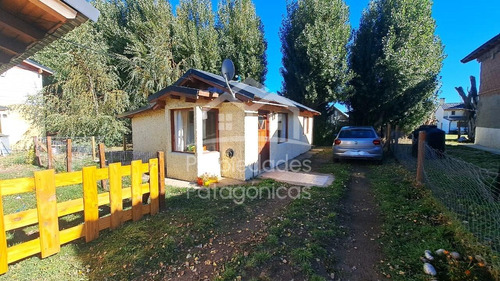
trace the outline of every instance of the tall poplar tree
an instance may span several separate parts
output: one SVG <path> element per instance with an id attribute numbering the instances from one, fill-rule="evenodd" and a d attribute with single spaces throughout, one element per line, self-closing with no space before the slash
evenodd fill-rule
<path id="1" fill-rule="evenodd" d="M 333 137 L 333 129 L 327 121 L 329 117 L 332 103 L 344 99 L 345 84 L 349 77 L 349 73 L 347 61 L 347 46 L 350 36 L 349 13 L 348 8 L 343 0 L 299 0 L 288 4 L 287 9 L 287 14 L 282 24 L 280 35 L 283 57 L 283 67 L 281 71 L 284 80 L 283 85 L 283 91 L 285 96 L 318 110 L 322 115 L 315 118 L 314 127 L 314 138 L 316 144 L 327 144 Z"/>
<path id="2" fill-rule="evenodd" d="M 364 11 L 359 28 L 355 33 L 350 55 L 350 66 L 354 73 L 354 77 L 350 81 L 352 92 L 348 100 L 348 104 L 351 109 L 350 117 L 353 122 L 359 125 L 373 125 L 377 127 L 387 123 L 397 124 L 405 128 L 410 129 L 422 123 L 434 108 L 439 81 L 439 74 L 444 56 L 442 43 L 435 33 L 436 24 L 431 15 L 432 1 L 428 0 L 372 0 L 367 10 Z"/>
<path id="3" fill-rule="evenodd" d="M 177 9 L 177 14 L 175 26 L 174 41 L 174 49 L 175 59 L 184 69 L 195 68 L 215 73 L 219 73 L 222 60 L 219 53 L 218 36 L 215 26 L 215 19 L 210 0 L 181 0 Z"/>
<path id="4" fill-rule="evenodd" d="M 255 7 L 251 0 L 223 0 L 219 2 L 218 8 L 217 29 L 219 33 L 219 42 L 221 57 L 225 58 L 229 58 L 234 62 L 237 73 L 242 79 L 251 78 L 262 84 L 264 83 L 267 70 L 267 58 L 266 56 L 267 42 L 264 37 L 264 28 L 261 20 L 256 13 Z"/>

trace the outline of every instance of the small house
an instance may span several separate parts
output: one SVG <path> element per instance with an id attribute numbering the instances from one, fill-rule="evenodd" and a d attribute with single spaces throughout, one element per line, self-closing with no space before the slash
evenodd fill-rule
<path id="1" fill-rule="evenodd" d="M 29 59 L 28 58 L 15 66 L 0 74 L 0 133 L 3 137 L 0 137 L 0 147 L 6 155 L 10 149 L 26 149 L 26 144 L 25 140 L 38 133 L 16 108 L 17 105 L 25 104 L 28 98 L 39 93 L 43 87 L 43 80 L 44 76 L 48 76 L 53 74 L 52 70 Z"/>
<path id="2" fill-rule="evenodd" d="M 460 133 L 466 133 L 468 128 L 466 112 L 464 103 L 445 103 L 445 99 L 441 98 L 438 106 L 435 112 L 435 118 L 437 123 L 437 127 L 442 130 L 449 134 L 457 134 L 460 127 Z"/>
<path id="3" fill-rule="evenodd" d="M 131 118 L 134 151 L 145 152 L 165 151 L 166 175 L 171 178 L 192 181 L 205 174 L 213 176 L 245 180 L 251 179 L 266 169 L 278 166 L 310 150 L 312 142 L 313 117 L 319 112 L 284 97 L 244 83 L 233 81 L 229 82 L 233 95 L 226 85 L 225 79 L 221 76 L 192 68 L 173 84 L 150 96 L 148 106 L 126 113 L 120 116 Z"/>
<path id="4" fill-rule="evenodd" d="M 475 144 L 493 148 L 500 149 L 500 119 L 498 115 L 500 108 L 500 33 L 485 43 L 461 60 L 462 63 L 466 63 L 476 59 L 481 65 L 479 91 L 478 95 L 479 99 L 477 111 L 477 115 L 475 137 Z"/>

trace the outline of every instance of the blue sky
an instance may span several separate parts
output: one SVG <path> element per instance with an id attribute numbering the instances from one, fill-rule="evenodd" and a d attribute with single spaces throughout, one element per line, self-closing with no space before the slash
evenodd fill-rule
<path id="1" fill-rule="evenodd" d="M 434 0 L 433 16 L 436 21 L 437 27 L 436 33 L 441 39 L 445 47 L 446 58 L 441 74 L 442 87 L 439 96 L 446 98 L 446 102 L 459 102 L 460 98 L 454 88 L 456 86 L 462 86 L 466 89 L 470 86 L 469 76 L 474 75 L 479 80 L 480 65 L 475 61 L 464 64 L 459 61 L 488 40 L 500 33 L 500 0 Z M 281 46 L 278 34 L 282 19 L 286 12 L 286 0 L 253 0 L 258 14 L 264 23 L 266 38 L 268 42 L 267 56 L 268 60 L 268 72 L 265 84 L 271 91 L 275 92 L 281 89 L 282 78 L 279 70 L 281 66 Z M 370 0 L 345 0 L 350 9 L 350 23 L 353 28 L 357 28 L 362 11 L 368 4 Z M 172 0 L 172 4 L 177 6 L 178 0 Z M 215 10 L 217 0 L 213 0 Z"/>

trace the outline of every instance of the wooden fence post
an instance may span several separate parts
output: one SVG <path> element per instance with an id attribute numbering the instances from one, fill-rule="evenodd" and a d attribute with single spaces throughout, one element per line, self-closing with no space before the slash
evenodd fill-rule
<path id="1" fill-rule="evenodd" d="M 92 160 L 95 161 L 96 159 L 96 145 L 95 138 L 93 135 L 91 138 L 91 142 L 92 156 Z"/>
<path id="2" fill-rule="evenodd" d="M 51 136 L 47 136 L 46 138 L 47 142 L 47 148 L 48 162 L 47 167 L 48 169 L 52 169 L 53 167 L 53 157 L 51 140 Z"/>
<path id="3" fill-rule="evenodd" d="M 150 203 L 151 207 L 150 214 L 153 215 L 157 214 L 159 211 L 159 191 L 158 178 L 159 180 L 158 171 L 158 159 L 154 158 L 149 160 L 149 171 L 150 179 L 149 177 L 150 194 L 150 198 L 151 202 Z"/>
<path id="4" fill-rule="evenodd" d="M 127 145 L 126 136 L 124 133 L 123 138 L 123 151 L 126 151 L 127 149 Z"/>
<path id="5" fill-rule="evenodd" d="M 109 165 L 109 185 L 110 207 L 110 217 L 111 215 L 110 229 L 115 229 L 119 227 L 123 223 L 122 214 L 123 207 L 122 186 L 121 163 L 114 163 Z"/>
<path id="6" fill-rule="evenodd" d="M 99 146 L 99 154 L 100 168 L 105 168 L 106 166 L 105 151 L 105 147 L 103 143 L 100 143 Z M 101 180 L 101 185 L 104 190 L 108 190 L 107 181 L 108 180 Z"/>
<path id="7" fill-rule="evenodd" d="M 417 173 L 416 178 L 418 184 L 422 184 L 423 182 L 424 166 L 425 152 L 426 146 L 425 148 L 426 132 L 424 131 L 420 131 L 419 133 L 418 146 L 417 169 Z"/>
<path id="8" fill-rule="evenodd" d="M 8 271 L 7 254 L 7 241 L 5 227 L 4 221 L 3 202 L 2 198 L 1 189 L 0 190 L 0 274 L 2 274 Z"/>
<path id="9" fill-rule="evenodd" d="M 142 175 L 141 170 L 142 160 L 136 160 L 131 162 L 131 187 L 132 213 L 132 217 L 133 221 L 139 221 L 142 217 Z"/>
<path id="10" fill-rule="evenodd" d="M 67 150 L 66 154 L 67 166 L 67 172 L 71 172 L 72 170 L 72 141 L 71 139 L 67 139 Z"/>
<path id="11" fill-rule="evenodd" d="M 165 195 L 165 162 L 164 153 L 163 151 L 159 151 L 157 152 L 158 164 L 158 178 L 159 198 L 159 206 L 160 210 L 164 210 L 166 208 Z"/>
<path id="12" fill-rule="evenodd" d="M 40 166 L 42 166 L 42 162 L 40 156 L 39 145 L 37 136 L 34 136 L 33 138 L 34 142 L 34 146 L 35 160 L 35 165 Z"/>
<path id="13" fill-rule="evenodd" d="M 82 171 L 83 184 L 83 188 L 84 216 L 84 221 L 85 239 L 87 243 L 99 237 L 99 219 L 98 198 L 96 170 L 95 166 L 90 167 L 84 167 Z"/>
<path id="14" fill-rule="evenodd" d="M 47 170 L 43 171 L 34 172 L 37 207 L 39 234 L 41 253 L 41 257 L 44 258 L 57 253 L 60 251 L 60 242 L 56 195 L 55 174 L 55 170 Z"/>

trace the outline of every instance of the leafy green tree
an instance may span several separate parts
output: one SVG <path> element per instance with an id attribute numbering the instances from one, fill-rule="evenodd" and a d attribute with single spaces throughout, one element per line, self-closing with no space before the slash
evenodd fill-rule
<path id="1" fill-rule="evenodd" d="M 266 56 L 267 42 L 264 37 L 264 28 L 261 20 L 256 13 L 255 7 L 251 0 L 223 0 L 219 2 L 218 8 L 217 29 L 219 33 L 219 39 L 220 53 L 223 58 L 229 58 L 234 62 L 237 73 L 242 79 L 251 78 L 262 84 L 264 83 L 267 70 L 267 58 Z"/>
<path id="2" fill-rule="evenodd" d="M 100 0 L 96 5 L 103 12 L 96 25 L 97 29 L 102 31 L 113 53 L 112 62 L 118 65 L 119 74 L 121 79 L 121 87 L 130 93 L 130 102 L 131 108 L 136 108 L 145 104 L 149 95 L 158 91 L 174 82 L 181 75 L 178 63 L 174 62 L 173 44 L 174 18 L 171 5 L 167 1 L 145 0 L 124 0 L 106 1 Z"/>
<path id="3" fill-rule="evenodd" d="M 300 0 L 288 4 L 286 17 L 283 21 L 280 33 L 283 57 L 283 67 L 281 71 L 284 80 L 283 85 L 284 95 L 323 113 L 315 119 L 314 130 L 314 139 L 316 144 L 325 144 L 331 141 L 334 131 L 327 121 L 331 113 L 330 108 L 332 103 L 344 99 L 344 86 L 350 75 L 347 60 L 347 46 L 350 36 L 349 13 L 348 8 L 342 0 L 323 1 L 319 0 Z"/>
<path id="4" fill-rule="evenodd" d="M 215 28 L 215 22 L 210 0 L 181 0 L 177 9 L 177 15 L 174 27 L 174 60 L 180 64 L 183 70 L 191 68 L 195 68 L 215 73 L 220 72 L 221 60 L 218 43 L 218 34 Z"/>
<path id="5" fill-rule="evenodd" d="M 118 88 L 119 80 L 116 69 L 109 61 L 106 43 L 101 33 L 97 32 L 92 23 L 88 22 L 77 29 L 67 34 L 64 38 L 53 43 L 48 47 L 38 53 L 35 57 L 39 62 L 50 67 L 56 71 L 48 86 L 44 87 L 43 93 L 32 99 L 24 106 L 23 111 L 34 124 L 47 133 L 57 133 L 62 136 L 72 137 L 81 136 L 102 136 L 107 144 L 119 142 L 127 129 L 123 121 L 118 120 L 115 116 L 125 110 L 128 104 L 128 94 Z"/>
<path id="6" fill-rule="evenodd" d="M 434 108 L 439 81 L 438 75 L 441 69 L 444 56 L 442 43 L 435 34 L 436 25 L 431 15 L 432 2 L 428 0 L 372 0 L 367 10 L 364 11 L 359 28 L 355 33 L 350 55 L 350 66 L 355 75 L 350 82 L 352 91 L 347 103 L 351 109 L 350 120 L 359 125 L 373 125 L 377 127 L 387 123 L 399 124 L 402 128 L 410 129 L 420 124 L 427 118 Z"/>

